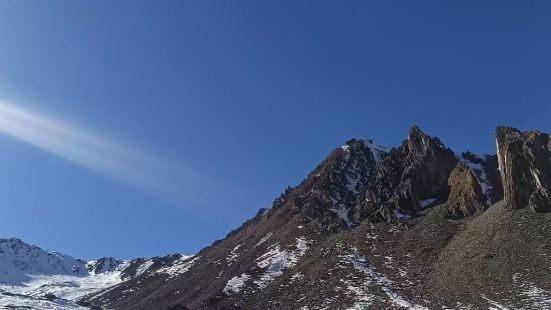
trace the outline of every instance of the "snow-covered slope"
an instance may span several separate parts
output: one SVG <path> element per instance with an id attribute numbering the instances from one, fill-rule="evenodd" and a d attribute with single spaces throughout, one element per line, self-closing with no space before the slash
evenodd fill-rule
<path id="1" fill-rule="evenodd" d="M 74 302 L 67 300 L 57 298 L 50 300 L 45 297 L 33 297 L 24 295 L 16 294 L 5 292 L 0 290 L 0 309 L 22 309 L 45 310 L 57 309 L 60 310 L 78 310 L 89 309 L 79 305 Z"/>
<path id="2" fill-rule="evenodd" d="M 0 308 L 7 307 L 41 309 L 80 309 L 75 302 L 84 296 L 112 286 L 145 273 L 158 269 L 172 260 L 178 259 L 184 256 L 178 254 L 148 259 L 122 260 L 111 258 L 103 258 L 88 262 L 55 252 L 48 252 L 36 246 L 27 244 L 17 238 L 0 239 Z"/>
<path id="3" fill-rule="evenodd" d="M 0 239 L 0 283 L 4 283 L 17 284 L 26 282 L 30 280 L 30 275 L 36 274 L 47 275 L 59 275 L 84 276 L 88 273 L 85 266 L 85 262 L 56 252 L 47 252 L 36 246 L 29 245 L 24 243 L 18 239 L 12 238 L 10 239 Z"/>

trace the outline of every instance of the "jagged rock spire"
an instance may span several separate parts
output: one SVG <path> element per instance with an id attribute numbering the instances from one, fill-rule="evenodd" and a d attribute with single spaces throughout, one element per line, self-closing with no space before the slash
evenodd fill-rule
<path id="1" fill-rule="evenodd" d="M 551 211 L 551 200 L 550 196 L 551 186 L 551 140 L 549 135 L 535 131 L 522 132 L 514 128 L 501 126 L 496 128 L 496 142 L 499 165 L 504 189 L 504 198 L 506 207 L 513 209 L 520 209 L 528 206 L 535 211 L 540 212 L 544 212 Z"/>
<path id="2" fill-rule="evenodd" d="M 439 139 L 428 136 L 417 126 L 413 126 L 410 130 L 407 138 L 400 147 L 392 150 L 389 155 L 381 164 L 374 179 L 367 187 L 359 202 L 354 215 L 357 222 L 369 217 L 374 221 L 381 220 L 395 221 L 404 218 L 410 217 L 422 208 L 421 201 L 438 198 L 446 195 L 448 176 L 458 161 L 453 152 L 442 144 Z"/>

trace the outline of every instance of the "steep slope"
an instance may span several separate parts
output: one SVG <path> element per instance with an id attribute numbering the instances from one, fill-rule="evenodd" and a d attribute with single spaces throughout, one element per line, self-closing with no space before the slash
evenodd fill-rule
<path id="1" fill-rule="evenodd" d="M 429 295 L 441 300 L 460 300 L 465 301 L 485 298 L 498 309 L 551 309 L 551 286 L 549 280 L 551 273 L 549 267 L 551 256 L 551 215 L 532 212 L 528 209 L 511 211 L 501 202 L 491 207 L 479 216 L 466 223 L 441 252 L 433 266 L 429 277 L 430 283 Z"/>

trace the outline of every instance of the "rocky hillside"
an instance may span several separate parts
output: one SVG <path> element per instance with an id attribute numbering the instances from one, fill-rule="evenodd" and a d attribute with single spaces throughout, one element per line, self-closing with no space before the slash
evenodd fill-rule
<path id="1" fill-rule="evenodd" d="M 106 259 L 84 264 L 87 274 L 111 273 L 120 269 L 119 282 L 81 297 L 79 305 L 112 309 L 551 309 L 551 217 L 549 195 L 551 184 L 551 147 L 549 135 L 537 132 L 522 132 L 512 128 L 500 127 L 496 130 L 497 154 L 455 153 L 441 141 L 413 126 L 400 146 L 390 149 L 378 146 L 369 140 L 351 140 L 331 152 L 297 187 L 288 187 L 270 208 L 260 210 L 255 216 L 221 240 L 215 242 L 192 257 L 169 257 L 158 260 L 136 260 L 121 269 L 122 261 Z M 64 272 L 74 272 L 68 266 Z"/>

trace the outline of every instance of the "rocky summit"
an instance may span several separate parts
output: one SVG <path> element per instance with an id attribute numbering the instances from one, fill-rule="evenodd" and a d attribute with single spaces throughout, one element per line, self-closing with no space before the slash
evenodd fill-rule
<path id="1" fill-rule="evenodd" d="M 551 137 L 536 131 L 523 132 L 509 127 L 498 127 L 495 132 L 496 154 L 455 153 L 441 141 L 414 126 L 400 145 L 394 148 L 381 147 L 370 140 L 351 140 L 334 150 L 296 187 L 289 187 L 266 209 L 262 209 L 240 227 L 193 256 L 170 255 L 156 258 L 125 261 L 109 258 L 88 262 L 46 252 L 13 239 L 0 242 L 0 261 L 11 264 L 0 276 L 0 282 L 12 281 L 1 286 L 0 307 L 12 307 L 21 298 L 53 303 L 59 308 L 130 309 L 513 309 L 551 309 Z M 48 285 L 30 289 L 26 279 L 38 279 Z M 73 279 L 76 293 L 61 284 L 59 279 Z M 89 285 L 101 277 L 112 280 L 106 285 Z"/>

